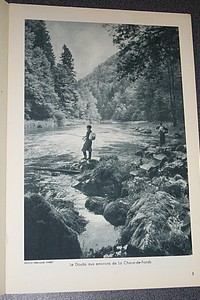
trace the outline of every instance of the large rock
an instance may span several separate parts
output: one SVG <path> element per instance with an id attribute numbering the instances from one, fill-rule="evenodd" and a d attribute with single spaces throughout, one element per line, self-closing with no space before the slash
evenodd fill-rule
<path id="1" fill-rule="evenodd" d="M 113 199 L 117 199 L 121 194 L 122 187 L 122 183 L 130 177 L 130 166 L 119 161 L 116 156 L 106 156 L 101 158 L 98 165 L 92 170 L 90 172 L 86 171 L 78 178 L 80 184 L 74 186 L 79 189 L 89 196 L 96 196 L 105 197 Z"/>
<path id="2" fill-rule="evenodd" d="M 161 175 L 164 175 L 169 177 L 173 177 L 178 174 L 182 176 L 185 179 L 187 179 L 188 175 L 187 174 L 187 166 L 186 162 L 182 162 L 181 160 L 176 160 L 176 161 L 169 163 L 165 163 L 161 171 Z"/>
<path id="3" fill-rule="evenodd" d="M 127 220 L 122 233 L 122 242 L 124 245 L 128 244 L 127 255 L 130 256 L 179 255 L 186 255 L 191 254 L 191 243 L 189 231 L 183 230 L 182 225 L 185 222 L 188 227 L 188 221 L 183 221 L 188 218 L 188 208 L 183 203 L 178 201 L 168 193 L 159 191 L 154 194 L 146 194 L 133 204 L 127 215 Z"/>
<path id="4" fill-rule="evenodd" d="M 90 211 L 95 212 L 93 213 L 98 214 L 102 215 L 104 211 L 105 206 L 108 204 L 108 200 L 106 198 L 98 197 L 90 197 L 92 198 L 88 198 L 85 203 L 85 207 Z"/>
<path id="5" fill-rule="evenodd" d="M 105 208 L 104 211 L 104 218 L 110 223 L 115 226 L 117 226 L 124 225 L 126 221 L 127 213 L 130 207 L 130 204 L 121 199 L 114 202 L 109 203 Z"/>
<path id="6" fill-rule="evenodd" d="M 159 176 L 161 177 L 155 178 L 152 182 L 152 184 L 158 188 L 158 190 L 164 191 L 168 193 L 177 198 L 180 198 L 186 195 L 188 195 L 188 188 L 187 181 L 183 179 L 180 175 L 177 175 L 173 178 L 168 178 L 164 176 Z M 180 176 L 181 178 L 178 177 Z"/>
<path id="7" fill-rule="evenodd" d="M 81 250 L 79 242 L 78 243 L 77 233 L 67 225 L 61 214 L 51 205 L 44 200 L 44 198 L 38 195 L 32 195 L 32 196 L 25 198 L 25 260 L 36 260 L 59 259 L 64 259 L 81 258 Z"/>

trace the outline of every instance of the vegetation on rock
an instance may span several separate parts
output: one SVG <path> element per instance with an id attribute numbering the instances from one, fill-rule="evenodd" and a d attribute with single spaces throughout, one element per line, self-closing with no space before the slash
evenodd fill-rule
<path id="1" fill-rule="evenodd" d="M 42 197 L 36 194 L 34 194 L 29 197 L 25 197 L 25 259 L 28 260 L 60 259 L 71 258 L 80 258 L 82 253 L 78 240 L 77 232 L 68 226 L 66 220 L 61 213 L 60 213 L 50 204 Z"/>
<path id="2" fill-rule="evenodd" d="M 78 188 L 88 195 L 90 195 L 90 204 L 89 209 L 102 214 L 113 226 L 122 226 L 121 233 L 121 239 L 118 244 L 123 248 L 121 256 L 187 255 L 192 253 L 190 230 L 190 221 L 187 178 L 187 165 L 185 164 L 184 155 L 185 147 L 180 147 L 180 141 L 178 146 L 174 146 L 158 147 L 151 145 L 144 147 L 141 153 L 142 157 L 136 164 L 130 161 L 122 162 L 115 156 L 106 156 L 100 159 L 98 164 L 89 173 L 86 169 L 79 178 L 80 184 Z M 116 256 L 116 252 L 110 249 L 102 249 L 103 257 L 107 255 Z M 92 200 L 93 196 L 100 196 L 98 203 Z M 177 147 L 183 151 L 182 154 L 177 150 Z M 101 254 L 93 253 L 94 257 Z"/>

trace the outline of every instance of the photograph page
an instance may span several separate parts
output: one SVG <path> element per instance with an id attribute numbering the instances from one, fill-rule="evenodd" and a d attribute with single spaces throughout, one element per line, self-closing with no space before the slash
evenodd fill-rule
<path id="1" fill-rule="evenodd" d="M 198 215 L 200 194 L 198 127 L 191 25 L 190 15 L 124 11 L 16 5 L 10 5 L 8 122 L 7 175 L 7 289 L 9 293 L 82 291 L 191 286 L 200 285 L 200 241 L 198 230 L 200 223 Z"/>

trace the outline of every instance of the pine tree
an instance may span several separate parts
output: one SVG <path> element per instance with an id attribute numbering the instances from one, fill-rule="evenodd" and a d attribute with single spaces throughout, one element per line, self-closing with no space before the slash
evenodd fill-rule
<path id="1" fill-rule="evenodd" d="M 48 60 L 51 64 L 51 66 L 52 68 L 55 64 L 55 56 L 51 42 L 50 36 L 48 31 L 46 25 L 45 21 L 39 20 L 26 20 L 25 25 L 26 23 L 26 27 L 30 29 L 30 31 L 34 33 L 35 34 L 35 38 L 33 42 L 33 46 L 34 48 L 38 47 L 42 49 Z"/>
<path id="2" fill-rule="evenodd" d="M 74 66 L 74 61 L 72 55 L 70 51 L 65 44 L 64 46 L 63 44 L 62 51 L 60 58 L 60 61 L 54 69 L 55 89 L 60 99 L 59 106 L 60 109 L 64 112 L 65 112 L 67 117 L 73 117 L 75 116 L 77 107 L 76 106 L 78 99 L 77 100 L 76 85 L 76 80 Z"/>
<path id="3" fill-rule="evenodd" d="M 54 87 L 54 83 L 52 74 L 51 69 L 51 64 L 48 60 L 42 48 L 35 46 L 35 41 L 36 35 L 27 25 L 25 28 L 25 118 L 28 119 L 41 120 L 49 118 L 53 116 L 53 112 L 57 107 L 58 98 L 55 92 Z"/>

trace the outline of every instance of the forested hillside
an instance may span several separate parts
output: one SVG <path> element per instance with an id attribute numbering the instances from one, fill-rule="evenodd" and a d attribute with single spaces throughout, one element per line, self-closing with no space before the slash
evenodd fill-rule
<path id="1" fill-rule="evenodd" d="M 105 62 L 97 66 L 92 73 L 77 82 L 73 56 L 67 44 L 64 44 L 60 50 L 60 58 L 58 64 L 56 62 L 50 36 L 44 21 L 27 20 L 25 28 L 25 120 L 42 120 L 53 118 L 57 125 L 63 125 L 66 119 L 82 119 L 90 122 L 104 120 L 127 121 L 137 121 L 141 120 L 154 121 L 171 121 L 174 125 L 183 120 L 183 108 L 178 30 L 174 27 L 120 25 L 105 26 L 105 30 L 109 31 L 114 43 L 119 49 L 118 53 L 111 57 Z"/>
<path id="2" fill-rule="evenodd" d="M 47 29 L 44 21 L 26 20 L 25 33 L 25 120 L 44 120 L 52 118 L 56 121 L 57 125 L 62 125 L 66 119 L 72 119 L 77 118 L 89 120 L 99 120 L 100 118 L 96 106 L 97 101 L 86 87 L 85 89 L 80 89 L 77 84 L 76 75 L 74 68 L 74 60 L 70 49 L 64 44 L 61 50 L 59 62 L 56 65 L 55 57 L 49 33 Z"/>
<path id="3" fill-rule="evenodd" d="M 183 106 L 180 63 L 180 54 L 177 28 L 161 27 L 120 25 L 118 26 L 109 26 L 108 29 L 111 33 L 113 37 L 113 42 L 121 49 L 118 53 L 96 68 L 94 72 L 79 82 L 80 85 L 89 87 L 97 101 L 97 106 L 102 119 L 111 119 L 119 121 L 136 121 L 140 120 L 157 121 L 172 121 L 174 125 L 183 120 Z"/>

